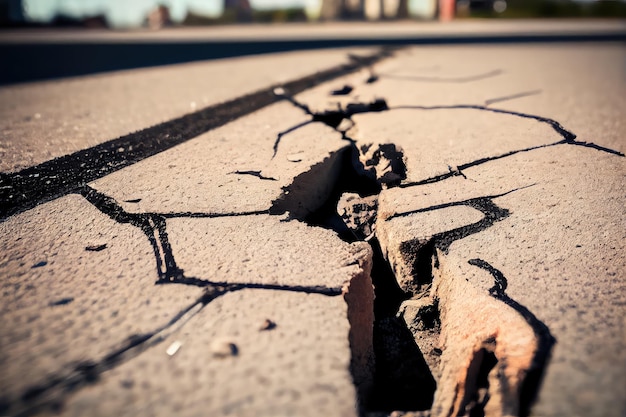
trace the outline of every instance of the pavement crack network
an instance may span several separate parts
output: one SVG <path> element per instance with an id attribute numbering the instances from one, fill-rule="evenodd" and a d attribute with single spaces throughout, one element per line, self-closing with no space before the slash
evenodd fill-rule
<path id="1" fill-rule="evenodd" d="M 436 258 L 436 249 L 440 250 L 443 254 L 447 254 L 451 245 L 456 241 L 485 230 L 510 216 L 510 211 L 495 204 L 493 200 L 519 190 L 519 188 L 498 195 L 486 196 L 460 201 L 443 204 L 396 214 L 386 218 L 384 221 L 389 221 L 395 218 L 403 217 L 418 213 L 422 213 L 457 206 L 464 206 L 476 209 L 483 214 L 483 218 L 476 222 L 432 235 L 426 242 L 423 238 L 416 238 L 405 241 L 400 244 L 399 250 L 407 265 L 411 265 L 411 274 L 414 278 L 405 290 L 411 292 L 413 296 L 419 296 L 425 294 L 430 288 L 433 278 L 433 266 L 432 259 Z"/>
<path id="2" fill-rule="evenodd" d="M 271 93 L 277 86 L 273 86 L 218 104 L 197 111 L 83 150 L 67 155 L 12 173 L 0 173 L 0 220 L 43 203 L 68 194 L 90 182 L 185 142 L 206 132 L 226 124 L 262 108 L 277 102 L 282 99 Z M 340 65 L 282 84 L 281 88 L 296 94 L 317 85 L 357 71 L 363 68 L 368 68 L 375 63 L 392 56 L 394 47 L 385 47 L 372 54 L 351 59 L 349 63 Z"/>
<path id="3" fill-rule="evenodd" d="M 623 157 L 620 152 L 591 143 L 576 141 L 576 136 L 555 120 L 541 116 L 489 107 L 492 104 L 540 93 L 531 91 L 489 100 L 484 105 L 414 106 L 389 107 L 385 99 L 378 99 L 371 102 L 350 103 L 343 107 L 315 112 L 306 104 L 298 101 L 287 89 L 274 89 L 274 94 L 286 100 L 309 116 L 310 120 L 295 125 L 277 135 L 273 148 L 273 159 L 278 152 L 281 140 L 287 135 L 311 123 L 321 122 L 342 134 L 342 139 L 350 141 L 351 147 L 343 153 L 342 171 L 326 203 L 316 211 L 293 215 L 292 210 L 303 197 L 288 192 L 300 182 L 306 183 L 308 176 L 324 165 L 323 163 L 294 180 L 291 187 L 286 187 L 284 195 L 273 203 L 270 214 L 290 213 L 290 218 L 304 221 L 311 225 L 329 228 L 337 232 L 338 236 L 349 242 L 362 239 L 362 233 L 350 229 L 339 216 L 337 204 L 342 195 L 360 187 L 359 196 L 376 196 L 382 189 L 381 179 L 366 171 L 360 158 L 368 149 L 359 150 L 354 139 L 347 136 L 347 130 L 355 125 L 352 117 L 357 114 L 408 109 L 415 110 L 470 109 L 514 116 L 547 124 L 562 137 L 560 141 L 511 151 L 498 155 L 481 158 L 449 169 L 447 173 L 418 182 L 402 183 L 406 176 L 386 185 L 390 187 L 398 186 L 403 188 L 437 182 L 453 176 L 465 176 L 463 170 L 520 153 L 548 147 L 563 145 L 583 146 Z M 382 366 L 375 369 L 373 392 L 360 392 L 360 404 L 369 411 L 401 409 L 428 410 L 432 405 L 436 384 L 431 372 L 441 352 L 434 348 L 426 352 L 420 352 L 406 327 L 399 325 L 398 317 L 381 314 L 374 322 L 374 343 L 377 360 Z M 390 265 L 381 254 L 373 265 L 372 279 L 376 281 L 375 290 L 379 300 L 377 310 L 397 315 L 400 303 L 410 297 L 427 297 L 431 291 L 435 268 L 439 267 L 438 252 L 445 256 L 453 242 L 483 231 L 510 216 L 510 211 L 497 205 L 494 200 L 533 184 L 495 195 L 484 196 L 395 214 L 385 220 L 455 206 L 466 206 L 478 210 L 484 217 L 477 222 L 433 235 L 427 242 L 415 239 L 401 243 L 400 251 L 408 264 L 413 265 L 412 275 L 415 279 L 415 287 L 408 291 L 386 283 L 393 281 L 393 272 L 382 272 L 382 265 Z M 524 382 L 520 400 L 522 411 L 530 408 L 548 356 L 538 352 Z M 472 377 L 478 389 L 498 362 L 493 352 L 493 346 L 486 346 L 483 353 L 472 359 L 475 369 Z M 506 295 L 506 279 L 496 279 L 490 294 L 519 312 L 534 329 L 540 328 L 531 313 Z M 412 323 L 420 331 L 439 332 L 430 325 L 440 321 L 437 299 L 434 304 L 420 308 Z M 417 400 L 401 393 L 392 398 L 388 396 L 385 387 L 396 386 L 399 381 L 407 387 L 407 381 L 418 382 L 421 387 L 429 386 Z M 398 368 L 394 364 L 412 360 L 419 374 L 389 373 L 385 368 Z M 478 411 L 487 398 L 476 399 L 474 391 L 468 388 L 462 401 L 468 404 L 472 401 Z M 207 286 L 207 281 L 191 277 L 190 285 Z M 391 353 L 389 344 L 406 346 L 400 353 Z M 374 249 L 378 243 L 374 231 L 368 240 Z M 545 353 L 550 351 L 550 337 L 544 337 Z M 425 338 L 432 344 L 437 336 L 430 335 Z M 399 339 L 398 335 L 405 333 L 409 336 Z M 482 75 L 488 77 L 499 75 L 495 73 Z M 356 225 L 362 220 L 352 219 Z M 373 217 L 376 223 L 375 203 Z M 343 128 L 346 120 L 350 127 Z M 470 82 L 469 78 L 457 82 Z M 355 210 L 347 216 L 354 216 Z M 373 219 L 365 219 L 368 224 Z M 546 327 L 544 333 L 550 335 Z"/>
<path id="4" fill-rule="evenodd" d="M 527 119 L 531 119 L 550 125 L 564 140 L 548 145 L 541 145 L 523 150 L 513 151 L 513 154 L 525 151 L 537 149 L 542 147 L 559 145 L 564 144 L 564 145 L 583 146 L 614 155 L 624 157 L 624 154 L 616 150 L 590 142 L 580 141 L 576 141 L 576 135 L 562 126 L 560 123 L 553 119 L 542 116 L 508 110 L 489 107 L 482 105 L 463 104 L 459 105 L 420 106 L 418 105 L 398 106 L 389 108 L 390 111 L 398 109 L 429 110 L 464 109 L 471 109 L 509 115 Z M 503 157 L 510 156 L 508 153 L 503 156 L 494 157 L 492 158 L 499 159 Z M 470 166 L 473 166 L 479 163 L 484 163 L 480 160 Z M 487 157 L 484 162 L 488 162 L 491 158 Z M 460 168 L 466 165 L 460 165 Z"/>
<path id="5" fill-rule="evenodd" d="M 345 119 L 350 123 L 350 128 L 355 124 L 352 120 L 352 116 L 362 113 L 382 112 L 390 109 L 384 99 L 377 99 L 367 103 L 349 103 L 344 109 L 340 106 L 336 109 L 326 110 L 319 112 L 313 112 L 308 105 L 300 102 L 296 99 L 292 93 L 284 89 L 280 88 L 273 91 L 276 96 L 288 101 L 296 107 L 302 110 L 305 114 L 310 116 L 311 120 L 296 125 L 278 134 L 273 147 L 273 159 L 276 155 L 281 141 L 285 135 L 314 122 L 321 122 L 345 135 L 345 130 L 338 129 Z"/>
<path id="6" fill-rule="evenodd" d="M 576 135 L 564 127 L 556 120 L 542 116 L 491 107 L 487 107 L 493 103 L 540 93 L 540 91 L 528 91 L 509 96 L 489 100 L 483 105 L 468 104 L 423 106 L 419 105 L 406 105 L 389 107 L 385 99 L 377 99 L 369 103 L 358 102 L 348 104 L 345 109 L 340 107 L 335 110 L 327 110 L 320 112 L 312 112 L 309 106 L 300 102 L 283 88 L 274 90 L 274 94 L 288 101 L 311 117 L 311 120 L 296 125 L 278 134 L 273 147 L 273 158 L 277 154 L 279 145 L 283 136 L 313 122 L 322 122 L 342 134 L 344 139 L 354 141 L 346 136 L 346 130 L 337 129 L 344 120 L 349 120 L 351 127 L 355 125 L 351 117 L 357 114 L 390 111 L 405 109 L 430 111 L 439 110 L 469 109 L 509 115 L 522 118 L 535 120 L 541 123 L 547 124 L 562 137 L 561 141 L 514 150 L 498 155 L 485 157 L 460 165 L 446 173 L 418 181 L 400 183 L 400 187 L 405 188 L 438 182 L 457 175 L 463 176 L 463 170 L 489 162 L 509 157 L 516 154 L 554 146 L 565 145 L 580 146 L 622 157 L 626 156 L 619 151 L 590 142 L 576 140 Z"/>
<path id="7" fill-rule="evenodd" d="M 158 275 L 156 285 L 172 284 L 189 285 L 203 288 L 203 293 L 198 299 L 175 315 L 168 323 L 148 333 L 132 336 L 118 348 L 96 361 L 86 361 L 68 370 L 62 370 L 43 381 L 28 388 L 17 400 L 10 402 L 8 406 L 15 416 L 29 416 L 44 410 L 55 410 L 60 408 L 67 396 L 88 385 L 97 382 L 102 374 L 136 357 L 148 349 L 157 345 L 174 333 L 212 301 L 225 294 L 246 289 L 252 289 L 293 292 L 322 295 L 335 297 L 344 294 L 344 287 L 334 287 L 235 282 L 219 282 L 185 276 L 184 271 L 177 266 L 166 230 L 166 219 L 180 217 L 218 217 L 269 214 L 269 210 L 252 212 L 215 214 L 207 213 L 128 213 L 111 197 L 86 185 L 79 189 L 78 193 L 100 211 L 116 222 L 137 227 L 146 235 L 154 251 Z M 71 302 L 62 299 L 59 304 Z"/>

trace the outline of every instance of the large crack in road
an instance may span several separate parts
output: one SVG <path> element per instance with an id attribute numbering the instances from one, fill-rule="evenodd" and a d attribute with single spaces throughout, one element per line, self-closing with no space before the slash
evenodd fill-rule
<path id="1" fill-rule="evenodd" d="M 459 282 L 445 266 L 445 257 L 452 243 L 483 231 L 512 215 L 507 208 L 499 206 L 493 201 L 520 189 L 379 217 L 376 198 L 387 189 L 416 187 L 463 174 L 463 170 L 525 152 L 561 145 L 580 146 L 620 156 L 620 152 L 591 143 L 576 141 L 576 136 L 553 119 L 478 105 L 389 107 L 384 99 L 363 103 L 352 103 L 343 108 L 314 112 L 305 104 L 298 102 L 288 89 L 282 88 L 273 93 L 304 111 L 310 119 L 278 134 L 273 149 L 273 159 L 279 153 L 281 143 L 291 133 L 311 123 L 323 123 L 341 133 L 348 146 L 297 177 L 266 210 L 237 213 L 128 213 L 112 198 L 87 185 L 72 188 L 102 213 L 119 223 L 133 225 L 144 233 L 154 251 L 158 284 L 192 285 L 204 288 L 204 294 L 170 320 L 166 325 L 134 338 L 121 348 L 98 360 L 86 362 L 28 389 L 12 408 L 20 415 L 30 415 L 45 409 L 57 409 L 66 397 L 81 388 L 97 381 L 101 374 L 133 358 L 167 338 L 209 303 L 224 294 L 245 289 L 300 292 L 333 296 L 344 295 L 349 306 L 359 302 L 347 295 L 345 288 L 222 282 L 189 276 L 178 266 L 168 239 L 167 220 L 174 218 L 209 218 L 268 215 L 287 216 L 285 221 L 301 221 L 310 225 L 332 229 L 346 242 L 368 241 L 374 254 L 371 277 L 376 292 L 373 344 L 376 365 L 372 381 L 368 380 L 367 360 L 353 363 L 352 369 L 359 391 L 362 414 L 401 411 L 430 412 L 434 415 L 478 415 L 497 400 L 502 414 L 525 415 L 529 413 L 555 341 L 548 328 L 533 313 L 506 294 L 507 281 L 503 274 L 486 260 L 474 258 L 467 263 L 492 274 L 494 284 L 487 294 L 476 294 L 486 300 L 493 322 L 475 323 L 464 321 L 459 315 L 464 308 L 460 292 L 477 293 L 470 283 Z M 355 124 L 353 115 L 391 111 L 397 109 L 423 111 L 466 109 L 510 115 L 550 125 L 563 139 L 557 142 L 515 150 L 458 165 L 448 173 L 407 183 L 405 158 L 400 147 L 391 143 L 377 143 L 360 146 L 348 133 Z M 376 234 L 383 223 L 405 216 L 459 206 L 475 209 L 483 216 L 479 221 L 423 238 L 400 242 L 402 262 L 412 267 L 407 273 L 400 273 Z M 478 345 L 467 346 L 460 342 L 447 353 L 437 342 L 451 327 L 464 325 L 478 333 L 489 333 Z M 311 183 L 319 181 L 320 173 L 338 169 L 337 174 L 321 178 L 333 178 L 325 203 L 313 209 L 303 204 Z M 502 315 L 510 319 L 512 334 L 498 334 L 495 330 Z M 517 352 L 511 353 L 515 337 L 529 332 L 533 335 Z M 258 169 L 234 171 L 234 175 L 250 175 L 262 181 L 275 179 L 263 176 Z M 36 201 L 13 205 L 4 214 L 25 209 Z M 354 316 L 348 318 L 352 324 L 361 318 Z M 530 93 L 521 93 L 510 97 L 522 97 Z M 352 295 L 365 291 L 362 287 Z M 352 341 L 361 335 L 351 335 Z"/>

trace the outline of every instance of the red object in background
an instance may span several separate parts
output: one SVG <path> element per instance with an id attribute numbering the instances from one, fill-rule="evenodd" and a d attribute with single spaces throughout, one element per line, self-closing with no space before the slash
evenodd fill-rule
<path id="1" fill-rule="evenodd" d="M 454 19 L 455 13 L 455 0 L 439 0 L 439 21 L 450 21 Z"/>

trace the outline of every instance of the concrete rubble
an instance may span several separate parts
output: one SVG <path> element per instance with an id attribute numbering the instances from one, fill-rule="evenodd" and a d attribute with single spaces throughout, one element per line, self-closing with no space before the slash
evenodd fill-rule
<path id="1" fill-rule="evenodd" d="M 589 45 L 428 47 L 402 49 L 380 63 L 296 94 L 277 87 L 273 92 L 283 100 L 84 185 L 65 195 L 4 219 L 0 225 L 0 272 L 2 279 L 0 415 L 59 415 L 418 416 L 484 415 L 489 416 L 621 416 L 626 410 L 622 395 L 626 380 L 625 182 L 624 80 L 618 70 L 626 55 L 622 44 Z M 16 156 L 10 170 L 40 161 Z M 591 68 L 602 68 L 602 76 L 590 76 Z"/>

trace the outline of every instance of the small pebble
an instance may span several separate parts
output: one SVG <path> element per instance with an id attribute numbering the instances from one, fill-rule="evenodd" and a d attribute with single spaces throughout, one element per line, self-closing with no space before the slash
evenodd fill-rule
<path id="1" fill-rule="evenodd" d="M 281 87 L 278 87 L 274 89 L 273 92 L 276 96 L 281 96 L 285 94 L 285 90 Z"/>
<path id="2" fill-rule="evenodd" d="M 214 357 L 225 358 L 231 356 L 237 356 L 238 352 L 238 348 L 234 343 L 224 340 L 217 340 L 212 343 L 211 347 L 211 351 Z"/>
<path id="3" fill-rule="evenodd" d="M 265 319 L 260 328 L 261 331 L 267 330 L 271 330 L 275 328 L 276 327 L 276 323 L 269 319 Z"/>
<path id="4" fill-rule="evenodd" d="M 179 341 L 175 341 L 167 348 L 166 353 L 170 356 L 171 356 L 175 355 L 182 345 L 183 344 Z"/>
<path id="5" fill-rule="evenodd" d="M 366 81 L 367 84 L 371 84 L 377 82 L 379 77 L 376 75 L 372 73 Z"/>
<path id="6" fill-rule="evenodd" d="M 65 305 L 70 303 L 75 299 L 72 297 L 66 297 L 68 298 L 63 298 L 49 303 L 49 306 L 56 306 Z"/>
<path id="7" fill-rule="evenodd" d="M 85 250 L 90 251 L 94 251 L 96 252 L 104 250 L 107 246 L 106 242 L 102 244 L 99 244 L 89 245 L 85 247 Z"/>

